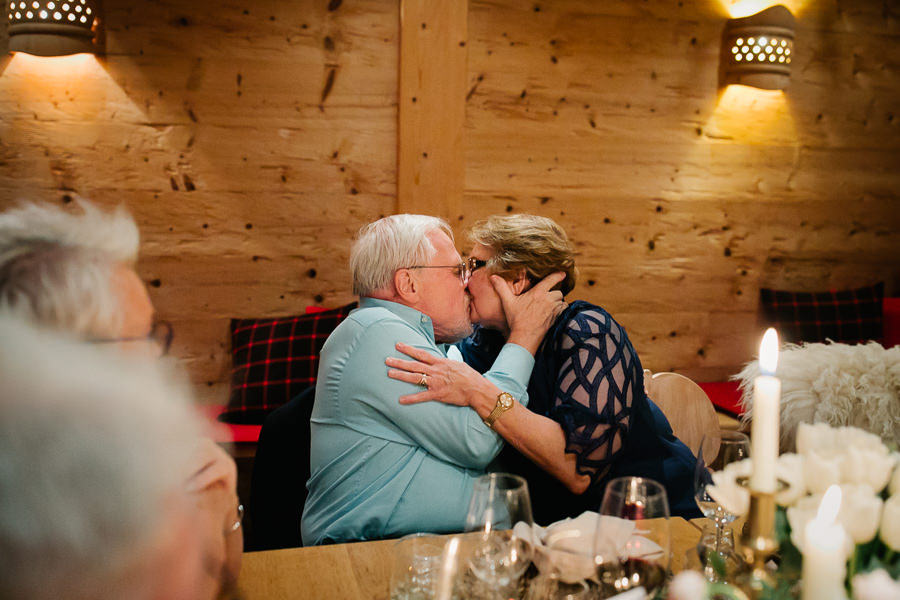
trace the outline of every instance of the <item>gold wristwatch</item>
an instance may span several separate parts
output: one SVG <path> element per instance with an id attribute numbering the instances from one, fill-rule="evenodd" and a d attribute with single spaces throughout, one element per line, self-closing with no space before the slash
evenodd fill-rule
<path id="1" fill-rule="evenodd" d="M 515 400 L 512 395 L 507 392 L 501 392 L 498 396 L 495 406 L 489 415 L 483 421 L 488 427 L 493 429 L 493 425 L 501 415 L 512 408 L 515 402 Z"/>

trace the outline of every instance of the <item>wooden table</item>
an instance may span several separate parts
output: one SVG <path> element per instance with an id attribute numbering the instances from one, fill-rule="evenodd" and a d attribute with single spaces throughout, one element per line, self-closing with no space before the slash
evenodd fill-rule
<path id="1" fill-rule="evenodd" d="M 312 599 L 384 600 L 388 598 L 392 561 L 392 548 L 396 540 L 379 541 L 245 553 L 239 584 L 242 600 L 263 600 Z M 675 517 L 670 520 L 672 551 L 671 568 L 675 573 L 681 570 L 686 551 L 698 541 L 700 520 L 688 521 Z"/>

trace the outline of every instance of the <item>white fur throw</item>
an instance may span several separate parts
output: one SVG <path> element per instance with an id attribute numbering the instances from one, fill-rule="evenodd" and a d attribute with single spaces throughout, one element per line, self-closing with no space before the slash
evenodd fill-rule
<path id="1" fill-rule="evenodd" d="M 888 445 L 900 443 L 900 346 L 885 349 L 875 341 L 862 345 L 852 345 L 836 343 L 815 343 L 798 345 L 786 345 L 779 354 L 776 376 L 782 381 L 781 410 L 781 452 L 794 452 L 797 425 L 802 422 L 809 423 L 822 422 L 835 426 L 854 426 L 878 435 Z M 751 361 L 732 379 L 739 380 L 746 421 L 752 417 L 752 394 L 754 378 L 759 375 L 758 361 Z"/>

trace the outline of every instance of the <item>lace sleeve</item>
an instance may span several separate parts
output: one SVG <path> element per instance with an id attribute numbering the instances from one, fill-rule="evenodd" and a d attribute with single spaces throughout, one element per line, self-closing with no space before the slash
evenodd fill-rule
<path id="1" fill-rule="evenodd" d="M 592 485 L 606 475 L 612 462 L 621 451 L 629 429 L 632 404 L 638 381 L 637 373 L 641 369 L 633 349 L 623 329 L 604 310 L 595 308 L 582 311 L 572 317 L 558 342 L 562 360 L 557 379 L 556 392 L 551 417 L 562 425 L 566 438 L 566 452 L 576 454 L 576 469 L 579 474 L 590 476 Z"/>

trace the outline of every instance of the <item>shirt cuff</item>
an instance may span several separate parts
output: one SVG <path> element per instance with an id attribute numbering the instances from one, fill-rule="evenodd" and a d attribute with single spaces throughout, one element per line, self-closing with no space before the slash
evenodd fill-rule
<path id="1" fill-rule="evenodd" d="M 509 392 L 521 402 L 527 405 L 527 387 L 535 362 L 534 356 L 524 348 L 516 344 L 508 343 L 503 346 L 487 375 L 502 389 Z"/>

